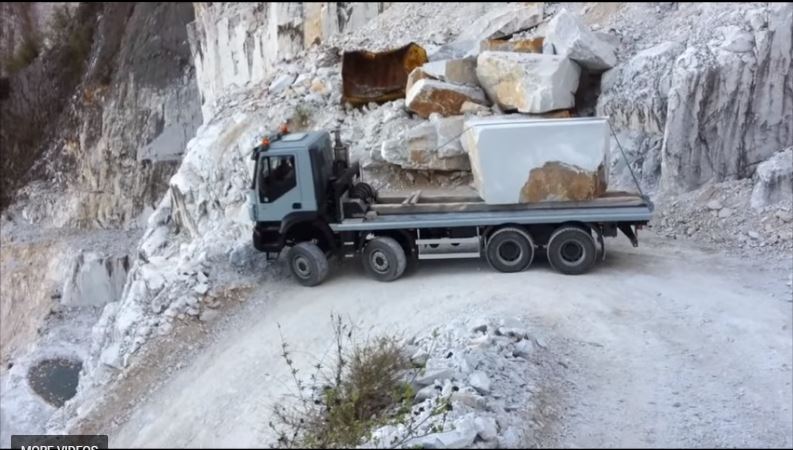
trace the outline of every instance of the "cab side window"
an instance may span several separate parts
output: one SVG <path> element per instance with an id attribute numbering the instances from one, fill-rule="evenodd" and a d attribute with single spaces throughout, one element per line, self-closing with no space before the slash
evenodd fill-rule
<path id="1" fill-rule="evenodd" d="M 294 156 L 271 156 L 269 157 L 263 157 L 261 162 L 259 187 L 261 202 L 268 203 L 273 202 L 297 186 L 296 179 L 295 160 Z"/>

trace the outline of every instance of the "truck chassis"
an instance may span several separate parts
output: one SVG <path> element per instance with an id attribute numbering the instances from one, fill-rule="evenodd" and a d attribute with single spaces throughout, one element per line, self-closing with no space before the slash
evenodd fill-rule
<path id="1" fill-rule="evenodd" d="M 606 196 L 586 202 L 550 202 L 542 204 L 491 206 L 471 197 L 457 197 L 443 194 L 430 196 L 422 201 L 417 193 L 384 193 L 379 202 L 368 202 L 350 198 L 348 194 L 341 196 L 339 211 L 346 211 L 350 202 L 357 202 L 367 212 L 361 217 L 351 217 L 327 224 L 327 229 L 319 222 L 306 234 L 287 244 L 293 247 L 288 258 L 291 271 L 299 283 L 309 286 L 320 284 L 327 276 L 328 266 L 327 257 L 353 258 L 360 257 L 367 274 L 380 281 L 393 281 L 402 276 L 409 260 L 468 258 L 485 258 L 494 269 L 503 272 L 518 272 L 528 268 L 539 252 L 544 252 L 551 266 L 560 273 L 574 275 L 588 272 L 596 262 L 605 258 L 605 237 L 616 237 L 620 230 L 636 247 L 638 243 L 636 232 L 650 220 L 653 207 L 649 201 L 635 194 L 612 192 Z"/>

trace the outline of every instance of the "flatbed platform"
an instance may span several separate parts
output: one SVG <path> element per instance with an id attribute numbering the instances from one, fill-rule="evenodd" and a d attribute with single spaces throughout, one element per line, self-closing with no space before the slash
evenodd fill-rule
<path id="1" fill-rule="evenodd" d="M 609 192 L 593 200 L 578 202 L 548 202 L 506 205 L 488 205 L 471 189 L 458 188 L 453 191 L 445 190 L 403 192 L 381 192 L 376 203 L 370 204 L 366 217 L 345 219 L 340 223 L 330 225 L 334 231 L 380 230 L 406 228 L 456 227 L 498 225 L 506 223 L 529 224 L 575 222 L 633 222 L 642 223 L 650 220 L 653 209 L 652 203 L 638 194 L 618 191 Z"/>

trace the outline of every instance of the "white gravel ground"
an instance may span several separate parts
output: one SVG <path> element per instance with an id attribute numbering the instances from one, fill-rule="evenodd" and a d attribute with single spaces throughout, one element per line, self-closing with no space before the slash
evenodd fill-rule
<path id="1" fill-rule="evenodd" d="M 287 388 L 276 323 L 280 323 L 298 359 L 309 362 L 329 346 L 331 311 L 350 317 L 364 330 L 423 333 L 454 319 L 485 316 L 528 317 L 532 325 L 530 333 L 541 337 L 558 360 L 552 379 L 539 381 L 555 394 L 548 408 L 548 432 L 535 437 L 542 446 L 584 447 L 619 446 L 793 446 L 791 304 L 790 258 L 768 266 L 759 261 L 741 260 L 713 250 L 694 248 L 691 242 L 668 241 L 645 233 L 641 247 L 633 250 L 625 240 L 613 241 L 608 260 L 589 275 L 573 277 L 556 274 L 542 261 L 526 273 L 498 274 L 481 261 L 426 262 L 399 281 L 385 285 L 366 278 L 356 261 L 336 269 L 326 283 L 316 288 L 302 288 L 288 279 L 271 281 L 253 292 L 251 300 L 217 323 L 218 333 L 195 358 L 186 358 L 184 366 L 147 400 L 133 409 L 128 421 L 110 432 L 112 446 L 258 446 L 270 441 L 268 422 L 270 407 Z"/>

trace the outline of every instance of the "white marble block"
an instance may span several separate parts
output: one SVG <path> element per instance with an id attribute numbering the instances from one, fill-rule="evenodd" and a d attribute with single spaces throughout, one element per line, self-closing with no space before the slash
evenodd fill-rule
<path id="1" fill-rule="evenodd" d="M 472 119 L 465 122 L 465 131 L 461 138 L 462 146 L 469 155 L 475 186 L 483 200 L 489 204 L 511 204 L 550 201 L 583 201 L 598 197 L 606 191 L 608 180 L 609 130 L 607 118 L 589 118 L 547 119 Z"/>

